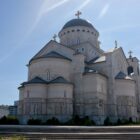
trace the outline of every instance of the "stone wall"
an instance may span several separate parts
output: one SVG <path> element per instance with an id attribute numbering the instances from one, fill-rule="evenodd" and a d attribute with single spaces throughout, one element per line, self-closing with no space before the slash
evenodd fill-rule
<path id="1" fill-rule="evenodd" d="M 106 112 L 107 96 L 107 78 L 99 74 L 93 73 L 87 73 L 89 74 L 85 74 L 83 79 L 84 83 L 83 82 L 84 90 L 84 115 L 87 116 L 88 116 L 95 121 L 96 121 L 97 124 L 103 124 L 103 122 L 106 117 Z"/>
<path id="2" fill-rule="evenodd" d="M 135 88 L 135 82 L 131 80 L 121 80 L 117 79 L 115 82 L 115 92 L 116 100 L 117 108 L 117 112 L 118 118 L 127 119 L 131 118 L 130 117 L 134 120 L 138 117 L 137 114 L 136 95 L 135 97 L 135 93 L 136 91 Z"/>
<path id="3" fill-rule="evenodd" d="M 55 58 L 46 58 L 48 59 L 43 58 L 42 59 L 38 59 L 33 61 L 29 66 L 29 80 L 33 79 L 34 77 L 38 76 L 44 79 L 45 80 L 50 80 L 55 78 L 59 76 L 61 76 L 68 80 L 69 81 L 70 81 L 71 69 L 71 61 L 63 59 Z"/>
<path id="4" fill-rule="evenodd" d="M 65 45 L 66 46 L 70 46 L 68 47 L 75 45 L 85 42 L 89 41 L 90 43 L 95 45 L 95 47 L 99 47 L 99 44 L 98 39 L 99 33 L 94 29 L 82 26 L 78 27 L 70 27 L 59 32 L 60 42 L 60 43 Z"/>

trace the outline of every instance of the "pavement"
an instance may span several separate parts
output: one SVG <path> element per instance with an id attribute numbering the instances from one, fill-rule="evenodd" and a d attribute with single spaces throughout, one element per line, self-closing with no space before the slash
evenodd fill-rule
<path id="1" fill-rule="evenodd" d="M 23 136 L 30 140 L 68 140 L 84 140 L 108 140 L 140 140 L 140 126 L 39 126 L 21 125 L 0 125 L 0 136 L 5 136 L 7 137 L 15 135 L 20 136 L 22 135 Z"/>

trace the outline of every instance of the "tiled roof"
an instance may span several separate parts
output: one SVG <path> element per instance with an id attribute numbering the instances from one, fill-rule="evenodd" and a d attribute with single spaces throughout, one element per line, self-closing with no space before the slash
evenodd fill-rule
<path id="1" fill-rule="evenodd" d="M 105 73 L 100 72 L 95 69 L 87 67 L 85 67 L 85 72 L 82 74 L 86 74 L 85 75 L 89 73 L 98 74 L 99 74 L 107 78 L 108 78 L 107 75 L 103 74 Z"/>
<path id="2" fill-rule="evenodd" d="M 89 61 L 86 63 L 91 64 L 92 63 L 99 58 L 98 56 Z"/>
<path id="3" fill-rule="evenodd" d="M 121 71 L 116 75 L 115 79 L 120 79 L 133 80 L 132 78 L 128 76 L 124 73 Z"/>
<path id="4" fill-rule="evenodd" d="M 60 54 L 54 51 L 53 51 L 49 53 L 40 57 L 45 58 L 57 58 L 66 59 L 71 61 L 71 59 L 67 58 L 67 57 Z"/>
<path id="5" fill-rule="evenodd" d="M 32 84 L 46 84 L 59 83 L 67 84 L 71 84 L 71 83 L 67 81 L 67 80 L 60 76 L 52 80 L 48 81 L 46 81 L 39 77 L 36 77 L 29 81 L 22 83 L 20 87 L 18 88 L 21 88 L 25 86 L 23 85 Z"/>
<path id="6" fill-rule="evenodd" d="M 31 80 L 27 82 L 22 83 L 22 85 L 30 84 L 34 84 L 37 83 L 46 84 L 48 82 L 44 80 L 39 77 L 36 77 Z"/>
<path id="7" fill-rule="evenodd" d="M 83 19 L 79 18 L 80 19 L 73 19 L 69 21 L 64 25 L 62 29 L 65 29 L 69 27 L 78 26 L 83 26 L 87 27 L 94 28 L 92 24 L 89 22 Z"/>
<path id="8" fill-rule="evenodd" d="M 39 59 L 42 58 L 56 58 L 65 59 L 71 61 L 73 61 L 67 57 L 60 54 L 54 51 L 53 51 L 51 52 L 50 52 L 46 54 L 39 57 L 34 57 L 36 58 L 31 59 L 29 63 L 33 60 Z"/>
<path id="9" fill-rule="evenodd" d="M 56 79 L 49 81 L 50 85 L 52 83 L 66 83 L 64 84 L 69 83 L 71 83 L 67 81 L 67 80 L 60 76 L 61 77 L 57 77 Z"/>
<path id="10" fill-rule="evenodd" d="M 115 79 L 125 79 L 126 75 L 126 74 L 121 71 L 116 75 Z"/>
<path id="11" fill-rule="evenodd" d="M 85 67 L 85 73 L 97 73 L 97 71 L 96 70 L 91 68 Z"/>
<path id="12" fill-rule="evenodd" d="M 106 56 L 102 56 L 100 57 L 93 62 L 95 63 L 102 62 L 106 61 Z"/>
<path id="13" fill-rule="evenodd" d="M 106 56 L 99 56 L 101 57 L 96 57 L 89 61 L 88 64 L 93 64 L 103 62 L 107 61 L 106 60 Z"/>

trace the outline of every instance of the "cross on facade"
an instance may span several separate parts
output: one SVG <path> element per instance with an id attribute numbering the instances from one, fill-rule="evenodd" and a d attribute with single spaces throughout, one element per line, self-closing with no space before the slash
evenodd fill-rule
<path id="1" fill-rule="evenodd" d="M 57 35 L 55 33 L 53 37 L 54 41 L 56 41 Z"/>
<path id="2" fill-rule="evenodd" d="M 74 15 L 77 16 L 78 20 L 79 19 L 81 14 L 83 13 L 79 11 L 76 11 L 78 12 Z"/>
<path id="3" fill-rule="evenodd" d="M 129 53 L 129 58 L 132 58 L 132 54 L 133 52 L 131 50 L 127 53 Z"/>
<path id="4" fill-rule="evenodd" d="M 115 41 L 115 48 L 117 48 L 118 44 L 116 40 Z"/>

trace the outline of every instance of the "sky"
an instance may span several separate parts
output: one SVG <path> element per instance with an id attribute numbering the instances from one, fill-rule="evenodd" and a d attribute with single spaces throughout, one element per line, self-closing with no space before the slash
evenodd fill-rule
<path id="1" fill-rule="evenodd" d="M 118 43 L 118 47 L 120 46 L 123 48 L 126 55 L 128 58 L 128 51 L 132 50 L 134 56 L 140 59 L 140 51 L 139 47 L 140 43 L 140 0 L 0 0 L 0 104 L 9 105 L 14 104 L 14 101 L 18 100 L 18 88 L 22 82 L 27 81 L 28 70 L 26 66 L 31 58 L 48 42 L 52 39 L 53 35 L 58 33 L 66 22 L 76 17 L 75 16 L 76 11 L 79 10 L 82 12 L 81 18 L 85 19 L 91 22 L 95 28 L 99 31 L 100 35 L 99 39 L 101 43 L 101 48 L 106 51 L 115 46 L 115 39 Z"/>

